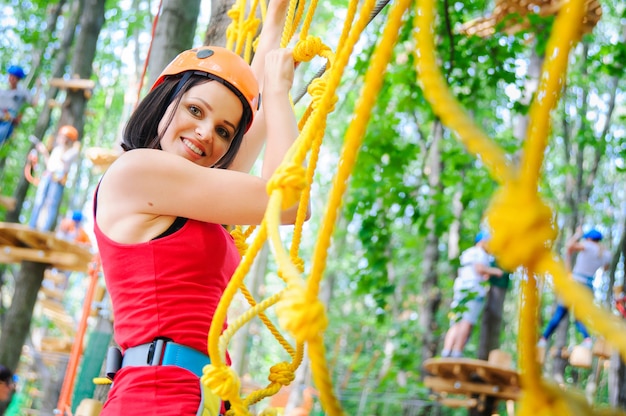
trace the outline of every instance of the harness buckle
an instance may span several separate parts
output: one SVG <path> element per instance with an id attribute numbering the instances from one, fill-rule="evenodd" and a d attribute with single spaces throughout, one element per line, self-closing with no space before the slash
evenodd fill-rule
<path id="1" fill-rule="evenodd" d="M 166 343 L 172 340 L 168 338 L 160 337 L 154 339 L 151 344 L 148 352 L 146 364 L 150 366 L 156 366 L 161 365 L 163 358 Z"/>

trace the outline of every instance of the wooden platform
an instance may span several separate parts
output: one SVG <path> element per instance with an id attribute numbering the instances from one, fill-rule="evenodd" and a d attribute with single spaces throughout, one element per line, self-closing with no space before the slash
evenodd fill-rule
<path id="1" fill-rule="evenodd" d="M 433 358 L 425 361 L 423 367 L 430 375 L 424 378 L 425 385 L 440 395 L 440 399 L 443 405 L 448 404 L 453 407 L 477 407 L 487 396 L 499 400 L 519 400 L 521 393 L 519 375 L 515 370 L 491 364 L 487 361 L 468 358 Z"/>
<path id="2" fill-rule="evenodd" d="M 461 27 L 460 32 L 469 35 L 475 35 L 483 37 L 489 36 L 495 33 L 497 24 L 503 23 L 503 30 L 505 33 L 512 34 L 530 27 L 530 22 L 527 16 L 530 14 L 536 14 L 543 17 L 555 15 L 559 12 L 564 2 L 563 0 L 495 0 L 495 5 L 493 13 L 489 16 L 478 18 L 466 23 Z M 590 33 L 599 21 L 602 15 L 602 9 L 598 0 L 586 0 L 586 13 L 580 28 L 582 34 Z"/>
<path id="3" fill-rule="evenodd" d="M 70 79 L 58 78 L 53 78 L 49 80 L 50 86 L 55 87 L 61 89 L 68 89 L 79 90 L 81 89 L 90 90 L 94 89 L 96 84 L 95 81 L 88 79 L 84 79 L 74 78 Z"/>
<path id="4" fill-rule="evenodd" d="M 64 270 L 87 272 L 89 263 L 92 259 L 92 255 L 87 249 L 57 237 L 51 232 L 38 231 L 21 224 L 0 222 L 0 263 L 19 263 L 23 261 L 28 261 L 49 264 L 53 267 Z"/>
<path id="5" fill-rule="evenodd" d="M 103 172 L 118 158 L 122 151 L 117 151 L 110 149 L 95 147 L 91 147 L 85 151 L 87 158 L 91 161 L 95 168 L 97 168 L 99 172 Z"/>

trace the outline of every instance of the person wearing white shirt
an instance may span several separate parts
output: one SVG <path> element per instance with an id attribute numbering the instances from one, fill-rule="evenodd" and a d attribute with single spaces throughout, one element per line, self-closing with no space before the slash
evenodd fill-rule
<path id="1" fill-rule="evenodd" d="M 484 306 L 485 298 L 488 289 L 485 283 L 491 276 L 502 276 L 502 270 L 491 266 L 491 258 L 486 249 L 489 238 L 488 233 L 479 232 L 475 239 L 475 245 L 462 252 L 460 259 L 461 266 L 458 271 L 458 275 L 454 283 L 453 289 L 454 293 L 451 305 L 450 326 L 444 338 L 444 342 L 441 357 L 462 357 L 465 346 L 473 328 L 477 321 Z"/>
<path id="2" fill-rule="evenodd" d="M 46 168 L 39 183 L 29 223 L 30 228 L 37 228 L 44 231 L 51 231 L 54 227 L 56 221 L 63 192 L 67 178 L 73 163 L 77 160 L 80 148 L 80 144 L 78 140 L 78 131 L 73 126 L 65 125 L 59 129 L 54 147 L 50 153 L 44 144 L 40 142 L 36 146 L 37 151 L 41 153 L 45 160 Z M 40 216 L 45 209 L 46 215 L 40 222 Z"/>

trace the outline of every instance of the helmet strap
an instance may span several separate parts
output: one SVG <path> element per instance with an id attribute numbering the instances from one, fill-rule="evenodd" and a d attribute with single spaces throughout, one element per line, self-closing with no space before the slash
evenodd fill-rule
<path id="1" fill-rule="evenodd" d="M 190 79 L 193 73 L 192 71 L 188 71 L 184 73 L 182 77 L 178 82 L 169 100 L 168 105 L 172 102 L 172 101 L 178 94 L 187 81 Z"/>

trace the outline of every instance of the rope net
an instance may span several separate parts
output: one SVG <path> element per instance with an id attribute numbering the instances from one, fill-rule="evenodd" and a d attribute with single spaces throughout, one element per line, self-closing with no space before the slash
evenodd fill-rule
<path id="1" fill-rule="evenodd" d="M 261 226 L 233 229 L 232 234 L 242 255 L 242 260 L 223 295 L 214 316 L 208 336 L 208 350 L 212 363 L 203 368 L 202 386 L 232 405 L 227 415 L 250 415 L 249 407 L 292 383 L 306 351 L 311 363 L 313 379 L 326 415 L 343 415 L 344 411 L 333 392 L 323 341 L 324 332 L 328 323 L 325 308 L 319 298 L 320 283 L 325 269 L 327 254 L 344 193 L 364 136 L 366 127 L 402 24 L 402 20 L 410 5 L 410 0 L 398 0 L 393 3 L 363 83 L 361 95 L 346 133 L 340 159 L 308 270 L 298 255 L 310 192 L 328 117 L 337 102 L 336 92 L 355 45 L 369 22 L 376 5 L 374 0 L 350 0 L 336 52 L 309 32 L 318 1 L 312 0 L 307 6 L 304 1 L 291 0 L 281 42 L 283 47 L 290 43 L 298 27 L 299 35 L 293 48 L 296 62 L 309 61 L 318 56 L 326 60 L 324 74 L 309 85 L 310 103 L 299 122 L 300 135 L 267 185 L 270 200 Z M 538 194 L 538 182 L 550 124 L 549 115 L 557 102 L 566 69 L 569 52 L 581 35 L 580 24 L 584 21 L 586 0 L 562 1 L 549 43 L 537 98 L 531 105 L 528 135 L 520 168 L 512 167 L 504 153 L 465 112 L 450 91 L 436 63 L 433 31 L 435 0 L 417 0 L 414 25 L 417 44 L 416 59 L 419 82 L 429 103 L 444 125 L 455 132 L 471 153 L 481 157 L 491 174 L 502 186 L 492 200 L 486 216 L 492 230 L 491 249 L 501 265 L 510 271 L 522 266 L 529 275 L 522 285 L 519 345 L 523 394 L 520 415 L 584 415 L 599 414 L 584 399 L 542 379 L 536 354 L 537 278 L 545 274 L 552 276 L 556 292 L 569 308 L 576 303 L 575 316 L 600 334 L 626 358 L 626 328 L 621 320 L 594 305 L 591 294 L 571 279 L 566 268 L 551 249 L 557 232 L 552 211 Z M 225 362 L 226 349 L 235 333 L 254 317 L 258 317 L 267 327 L 291 359 L 271 366 L 267 386 L 242 397 L 240 377 Z M 237 0 L 228 14 L 232 20 L 227 30 L 227 47 L 250 61 L 260 21 L 256 16 L 257 8 L 264 19 L 267 7 L 265 0 Z M 271 246 L 285 288 L 258 302 L 243 283 L 245 278 L 266 241 Z M 285 246 L 279 233 L 281 209 L 300 200 L 300 207 L 289 248 Z M 239 291 L 251 307 L 229 322 L 228 329 L 222 332 L 228 309 Z M 293 345 L 264 313 L 274 306 L 281 327 L 293 340 Z M 261 415 L 276 414 L 274 409 L 265 409 Z M 213 414 L 208 403 L 203 415 Z M 608 410 L 606 414 L 624 414 Z"/>
<path id="2" fill-rule="evenodd" d="M 301 25 L 298 38 L 293 48 L 295 62 L 309 61 L 318 56 L 326 60 L 325 72 L 307 87 L 312 100 L 299 122 L 300 134 L 269 182 L 267 188 L 270 199 L 264 219 L 259 227 L 237 228 L 232 232 L 243 258 L 223 295 L 214 316 L 208 336 L 209 352 L 213 363 L 205 367 L 201 381 L 204 386 L 232 405 L 228 415 L 248 415 L 250 406 L 264 398 L 274 394 L 294 380 L 296 370 L 302 362 L 306 345 L 315 384 L 320 393 L 320 400 L 328 415 L 345 414 L 333 392 L 323 341 L 323 336 L 327 323 L 325 308 L 319 298 L 319 289 L 326 262 L 327 252 L 347 182 L 355 162 L 369 117 L 382 83 L 380 74 L 384 73 L 398 36 L 402 18 L 409 6 L 409 0 L 400 0 L 394 4 L 365 79 L 361 98 L 345 137 L 340 166 L 334 180 L 323 222 L 314 250 L 309 271 L 305 273 L 304 261 L 298 256 L 308 201 L 328 116 L 334 109 L 337 100 L 336 92 L 354 47 L 370 20 L 375 6 L 375 0 L 366 0 L 361 4 L 356 0 L 350 1 L 336 52 L 324 44 L 320 38 L 310 35 L 309 31 L 318 1 L 314 0 L 305 8 L 304 2 L 291 0 L 281 42 L 284 48 L 291 40 L 297 27 Z M 291 359 L 271 366 L 268 386 L 241 397 L 239 376 L 225 363 L 226 349 L 235 332 L 256 315 L 260 317 Z M 282 290 L 257 303 L 244 284 L 244 279 L 266 241 L 270 243 L 275 256 L 279 275 L 286 285 Z M 227 46 L 249 60 L 259 22 L 254 16 L 259 1 L 253 0 L 247 18 L 245 0 L 236 3 L 228 14 L 233 20 L 227 32 Z M 292 205 L 299 200 L 300 206 L 290 247 L 284 247 L 279 231 L 281 209 Z M 222 332 L 228 308 L 239 290 L 247 300 L 251 308 L 236 319 L 230 319 L 228 330 Z M 295 342 L 292 346 L 265 314 L 266 310 L 274 305 L 280 326 L 289 333 Z M 261 0 L 261 15 L 265 14 L 266 6 Z M 254 235 L 249 246 L 245 240 Z M 268 409 L 262 414 L 270 414 L 272 410 Z"/>
<path id="3" fill-rule="evenodd" d="M 542 378 L 536 351 L 538 306 L 537 295 L 537 279 L 544 275 L 552 276 L 556 293 L 577 318 L 600 334 L 626 358 L 626 327 L 623 320 L 595 305 L 591 293 L 571 278 L 565 265 L 551 249 L 557 234 L 553 212 L 538 194 L 538 183 L 550 125 L 550 113 L 556 105 L 564 80 L 570 51 L 580 38 L 586 4 L 585 0 L 573 0 L 562 2 L 548 44 L 538 90 L 530 109 L 530 122 L 519 168 L 513 167 L 507 160 L 503 151 L 489 139 L 460 106 L 450 92 L 436 63 L 432 25 L 434 21 L 434 0 L 419 0 L 416 16 L 417 63 L 420 83 L 431 106 L 444 125 L 454 131 L 471 153 L 481 157 L 491 174 L 502 185 L 492 199 L 486 217 L 492 231 L 490 247 L 497 260 L 505 269 L 514 270 L 521 267 L 527 272 L 528 278 L 522 280 L 519 342 L 522 395 L 519 415 L 566 415 L 625 414 L 617 410 L 607 410 L 602 413 L 592 408 L 583 397 L 572 391 L 564 390 Z"/>

